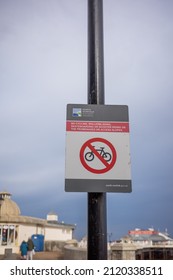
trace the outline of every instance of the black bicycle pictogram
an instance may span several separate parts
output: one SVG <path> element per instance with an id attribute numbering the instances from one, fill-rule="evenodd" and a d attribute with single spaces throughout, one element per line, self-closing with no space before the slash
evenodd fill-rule
<path id="1" fill-rule="evenodd" d="M 109 162 L 112 158 L 111 154 L 107 152 L 104 151 L 105 147 L 100 147 L 99 149 L 95 149 L 100 155 L 104 160 L 105 158 L 105 161 Z M 93 151 L 89 151 L 91 152 L 87 152 L 85 155 L 85 157 L 86 161 L 93 161 L 95 157 L 95 155 Z M 95 146 L 91 146 L 94 148 L 95 148 Z"/>

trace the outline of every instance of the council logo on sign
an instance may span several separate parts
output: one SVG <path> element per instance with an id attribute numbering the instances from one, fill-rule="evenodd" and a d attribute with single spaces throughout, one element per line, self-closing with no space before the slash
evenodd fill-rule
<path id="1" fill-rule="evenodd" d="M 81 117 L 82 113 L 81 108 L 73 108 L 72 115 L 74 117 Z"/>
<path id="2" fill-rule="evenodd" d="M 112 169 L 116 162 L 117 156 L 117 154 L 115 149 L 113 145 L 107 140 L 103 138 L 91 138 L 83 144 L 80 150 L 80 160 L 84 168 L 88 171 L 92 173 L 98 174 L 102 174 L 107 172 Z"/>

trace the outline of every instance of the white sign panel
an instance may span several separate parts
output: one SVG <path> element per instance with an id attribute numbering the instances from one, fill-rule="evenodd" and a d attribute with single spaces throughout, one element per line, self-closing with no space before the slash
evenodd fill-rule
<path id="1" fill-rule="evenodd" d="M 66 136 L 66 161 L 65 184 L 65 191 L 92 192 L 131 192 L 130 152 L 129 151 L 129 133 L 128 110 L 128 106 L 108 105 L 86 105 L 68 104 L 67 109 Z"/>

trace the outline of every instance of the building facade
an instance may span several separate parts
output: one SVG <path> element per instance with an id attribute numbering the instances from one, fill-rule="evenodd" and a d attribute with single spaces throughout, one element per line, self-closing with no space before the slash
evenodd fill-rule
<path id="1" fill-rule="evenodd" d="M 35 235 L 44 235 L 44 242 L 50 241 L 61 242 L 65 242 L 71 240 L 73 237 L 73 232 L 76 226 L 72 224 L 67 224 L 58 222 L 58 216 L 52 212 L 47 215 L 47 219 L 43 219 L 32 217 L 26 216 L 22 216 L 20 210 L 19 206 L 11 198 L 11 194 L 7 192 L 0 192 L 0 254 L 4 254 L 5 249 L 11 248 L 13 253 L 18 253 L 20 245 L 23 240 L 27 241 L 30 236 Z"/>
<path id="2" fill-rule="evenodd" d="M 173 259 L 173 239 L 168 235 L 167 231 L 163 232 L 158 231 L 152 228 L 146 229 L 141 229 L 137 228 L 129 231 L 127 235 L 117 242 L 112 243 L 111 250 L 112 253 L 111 258 L 114 259 L 119 259 L 128 260 L 132 259 L 143 260 L 157 260 L 161 259 L 166 260 Z"/>

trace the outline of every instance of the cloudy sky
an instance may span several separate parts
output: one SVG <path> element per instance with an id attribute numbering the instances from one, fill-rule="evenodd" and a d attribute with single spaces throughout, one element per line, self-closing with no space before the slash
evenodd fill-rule
<path id="1" fill-rule="evenodd" d="M 0 0 L 0 191 L 6 190 L 12 193 L 12 198 L 19 204 L 22 214 L 44 218 L 49 211 L 55 211 L 59 217 L 59 221 L 77 224 L 75 235 L 78 240 L 87 233 L 87 193 L 68 193 L 64 192 L 65 166 L 65 141 L 66 103 L 87 103 L 87 0 Z M 172 221 L 173 205 L 173 112 L 172 108 L 173 100 L 173 51 L 173 0 L 104 0 L 104 53 L 105 75 L 105 104 L 124 105 L 129 105 L 132 181 L 132 193 L 128 194 L 112 193 L 107 195 L 107 212 L 108 234 L 112 233 L 112 239 L 117 239 L 126 234 L 129 229 L 153 227 L 162 231 L 167 230 L 173 238 L 173 225 Z"/>

